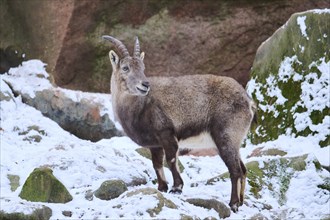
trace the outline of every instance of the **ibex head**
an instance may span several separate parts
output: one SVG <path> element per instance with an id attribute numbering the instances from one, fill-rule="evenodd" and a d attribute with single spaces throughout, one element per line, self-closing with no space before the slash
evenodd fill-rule
<path id="1" fill-rule="evenodd" d="M 135 42 L 133 56 L 130 56 L 128 51 L 126 47 L 122 42 L 115 38 L 111 36 L 106 35 L 102 37 L 102 38 L 111 42 L 115 47 L 120 54 L 120 58 L 112 49 L 109 53 L 110 62 L 111 62 L 113 70 L 113 77 L 115 77 L 115 80 L 120 83 L 120 86 L 124 86 L 124 90 L 130 94 L 133 95 L 143 96 L 147 95 L 150 89 L 150 85 L 144 73 L 145 66 L 143 62 L 144 56 L 144 52 L 140 53 L 140 47 L 138 37 L 135 38 Z"/>

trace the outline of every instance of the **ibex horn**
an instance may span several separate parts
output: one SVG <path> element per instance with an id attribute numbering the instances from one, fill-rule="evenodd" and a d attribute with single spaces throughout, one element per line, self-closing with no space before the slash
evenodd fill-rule
<path id="1" fill-rule="evenodd" d="M 124 57 L 130 56 L 129 55 L 129 53 L 125 45 L 119 40 L 113 37 L 108 35 L 105 35 L 101 37 L 105 40 L 106 40 L 110 41 L 115 47 L 122 55 Z"/>
<path id="2" fill-rule="evenodd" d="M 140 47 L 138 38 L 136 35 L 135 39 L 134 52 L 134 56 L 136 57 L 140 57 Z"/>

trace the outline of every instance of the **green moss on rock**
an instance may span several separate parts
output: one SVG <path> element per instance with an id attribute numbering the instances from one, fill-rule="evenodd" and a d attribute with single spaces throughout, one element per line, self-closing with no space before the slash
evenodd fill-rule
<path id="1" fill-rule="evenodd" d="M 326 177 L 325 179 L 324 177 L 324 183 L 318 185 L 319 188 L 324 189 L 330 192 L 330 177 Z"/>
<path id="2" fill-rule="evenodd" d="M 253 144 L 257 144 L 271 140 L 276 140 L 281 134 L 289 134 L 295 136 L 317 136 L 320 146 L 329 146 L 330 142 L 330 135 L 323 132 L 326 128 L 330 113 L 330 108 L 328 101 L 329 81 L 328 83 L 330 52 L 329 42 L 330 32 L 330 13 L 322 11 L 309 11 L 301 13 L 293 14 L 286 24 L 275 32 L 270 38 L 259 47 L 253 65 L 251 73 L 251 79 L 246 88 L 258 105 L 258 126 L 250 132 L 249 138 Z M 304 34 L 303 32 L 303 25 L 307 26 Z"/>
<path id="3" fill-rule="evenodd" d="M 245 165 L 247 169 L 247 183 L 250 187 L 250 193 L 256 198 L 262 198 L 260 193 L 263 187 L 268 187 L 280 204 L 284 204 L 286 200 L 286 193 L 288 189 L 291 179 L 294 173 L 298 171 L 302 171 L 306 169 L 307 163 L 317 163 L 313 160 L 306 162 L 308 155 L 301 155 L 303 156 L 291 157 L 287 157 L 277 158 L 262 162 L 252 161 L 246 164 Z M 207 184 L 213 184 L 218 181 L 223 181 L 229 178 L 229 173 L 227 172 L 222 174 L 207 181 Z M 278 184 L 273 185 L 274 181 Z M 275 189 L 278 185 L 280 187 Z"/>
<path id="4" fill-rule="evenodd" d="M 72 197 L 65 187 L 53 174 L 51 169 L 47 168 L 36 168 L 29 176 L 24 184 L 21 193 L 18 195 L 23 199 L 25 199 L 29 201 L 38 202 L 61 203 L 66 203 L 72 200 Z"/>

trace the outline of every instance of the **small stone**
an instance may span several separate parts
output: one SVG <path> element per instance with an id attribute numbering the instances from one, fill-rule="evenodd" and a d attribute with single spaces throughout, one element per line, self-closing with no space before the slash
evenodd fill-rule
<path id="1" fill-rule="evenodd" d="M 9 179 L 11 188 L 11 191 L 14 192 L 20 185 L 19 180 L 20 182 L 20 177 L 17 175 L 8 174 L 7 177 Z"/>
<path id="2" fill-rule="evenodd" d="M 267 220 L 269 219 L 260 213 L 259 213 L 254 215 L 248 220 Z"/>
<path id="3" fill-rule="evenodd" d="M 220 218 L 225 218 L 230 216 L 231 212 L 229 208 L 225 204 L 214 199 L 206 199 L 193 198 L 185 200 L 187 201 L 187 202 L 196 206 L 198 206 L 209 209 L 213 209 L 217 212 L 218 212 Z"/>
<path id="4" fill-rule="evenodd" d="M 93 191 L 91 190 L 87 190 L 85 193 L 85 199 L 89 201 L 92 201 L 93 199 Z"/>
<path id="5" fill-rule="evenodd" d="M 70 211 L 62 211 L 62 214 L 67 217 L 72 217 L 72 212 Z"/>
<path id="6" fill-rule="evenodd" d="M 149 213 L 150 217 L 156 217 L 156 215 L 160 213 L 164 206 L 168 207 L 166 208 L 177 209 L 177 206 L 170 200 L 165 198 L 162 193 L 157 190 L 153 188 L 148 187 L 148 188 L 139 189 L 132 192 L 127 193 L 126 196 L 127 197 L 132 197 L 140 194 L 145 195 L 151 195 L 155 197 L 158 201 L 158 203 L 155 207 L 151 208 L 150 208 L 146 211 Z"/>
<path id="7" fill-rule="evenodd" d="M 96 197 L 102 200 L 108 200 L 113 199 L 118 197 L 127 190 L 127 187 L 125 183 L 121 180 L 109 180 L 102 183 L 99 189 L 97 189 L 94 193 L 95 197 Z"/>

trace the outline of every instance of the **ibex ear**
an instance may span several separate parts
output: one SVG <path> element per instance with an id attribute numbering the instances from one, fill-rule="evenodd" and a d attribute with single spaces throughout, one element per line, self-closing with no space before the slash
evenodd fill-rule
<path id="1" fill-rule="evenodd" d="M 145 53 L 143 52 L 141 52 L 140 57 L 140 58 L 143 62 L 144 56 L 145 58 Z"/>
<path id="2" fill-rule="evenodd" d="M 109 55 L 110 61 L 114 69 L 116 68 L 119 62 L 119 57 L 112 49 L 109 53 Z"/>

